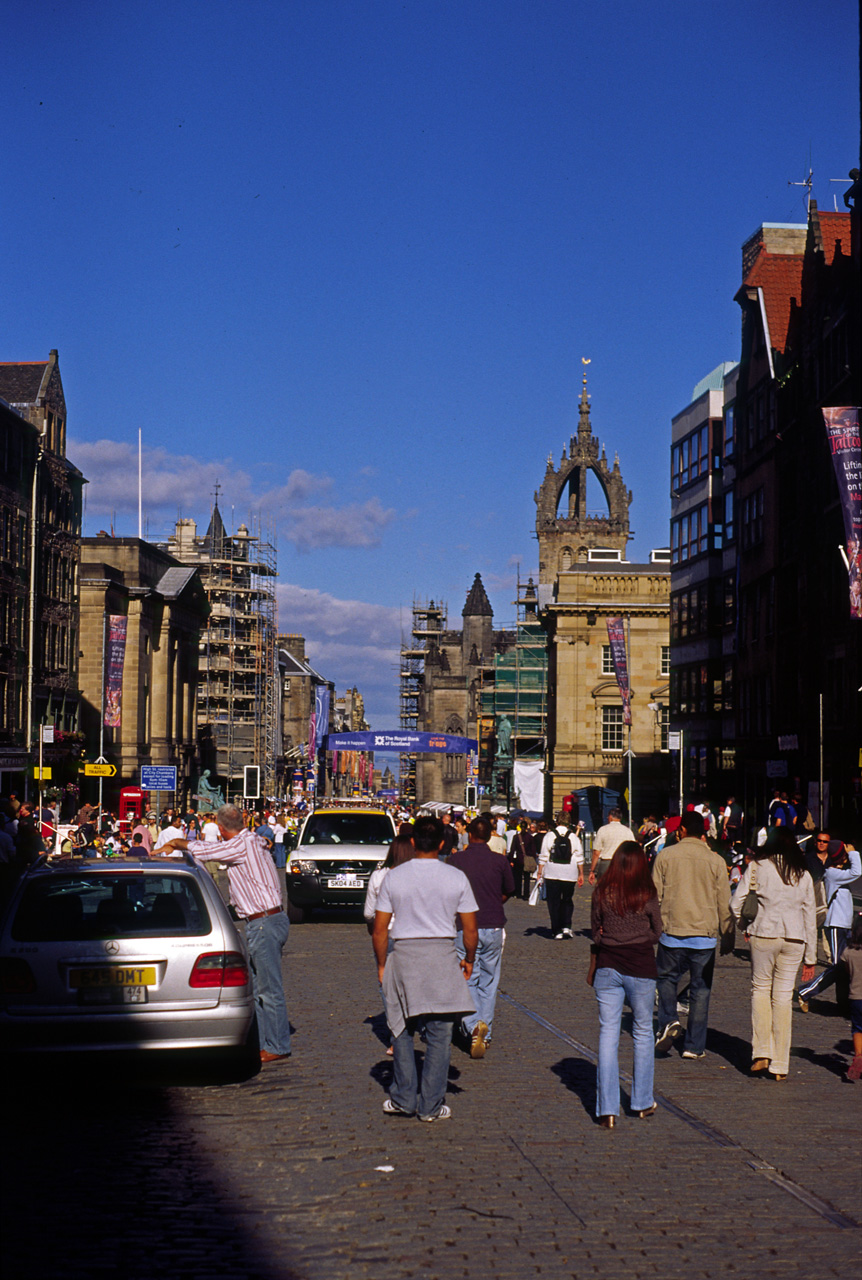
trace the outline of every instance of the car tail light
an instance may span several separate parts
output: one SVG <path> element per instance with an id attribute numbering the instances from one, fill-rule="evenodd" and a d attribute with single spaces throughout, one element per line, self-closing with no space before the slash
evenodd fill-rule
<path id="1" fill-rule="evenodd" d="M 202 954 L 197 960 L 189 979 L 189 985 L 193 988 L 207 988 L 236 987 L 248 985 L 249 981 L 248 967 L 243 956 L 236 952 L 216 952 Z"/>
<path id="2" fill-rule="evenodd" d="M 20 958 L 5 957 L 0 960 L 0 991 L 6 994 L 28 994 L 36 991 L 36 982 L 30 966 L 25 960 Z"/>

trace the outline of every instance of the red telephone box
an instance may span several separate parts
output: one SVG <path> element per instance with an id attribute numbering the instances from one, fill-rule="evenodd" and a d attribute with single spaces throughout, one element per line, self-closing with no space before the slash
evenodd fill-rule
<path id="1" fill-rule="evenodd" d="M 139 822 L 149 805 L 149 792 L 136 787 L 126 787 L 121 790 L 119 804 L 119 816 L 120 828 L 123 835 L 129 836 L 133 827 Z"/>

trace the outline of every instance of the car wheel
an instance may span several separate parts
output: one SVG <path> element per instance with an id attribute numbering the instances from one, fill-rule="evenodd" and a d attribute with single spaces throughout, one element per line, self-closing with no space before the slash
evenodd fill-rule
<path id="1" fill-rule="evenodd" d="M 310 913 L 310 909 L 301 907 L 294 905 L 288 898 L 287 909 L 287 913 L 290 923 L 298 924 L 306 921 L 309 917 Z"/>

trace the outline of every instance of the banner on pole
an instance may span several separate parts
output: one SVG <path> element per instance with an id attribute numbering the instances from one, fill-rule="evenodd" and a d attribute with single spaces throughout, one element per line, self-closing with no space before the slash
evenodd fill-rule
<path id="1" fill-rule="evenodd" d="M 862 618 L 862 449 L 860 445 L 859 408 L 850 406 L 822 408 L 837 484 L 844 522 L 849 581 L 850 615 L 855 618 Z"/>
<path id="2" fill-rule="evenodd" d="M 626 725 L 632 725 L 631 714 L 629 677 L 627 667 L 626 643 L 623 618 L 608 618 L 607 627 L 612 661 L 623 705 L 623 720 Z"/>
<path id="3" fill-rule="evenodd" d="M 124 615 L 109 615 L 106 656 L 105 701 L 104 726 L 112 728 L 121 728 L 121 709 L 123 670 L 128 618 Z"/>

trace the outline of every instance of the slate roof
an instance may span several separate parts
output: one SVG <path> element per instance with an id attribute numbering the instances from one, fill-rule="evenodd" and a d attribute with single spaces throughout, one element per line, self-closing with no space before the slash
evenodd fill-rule
<path id="1" fill-rule="evenodd" d="M 48 362 L 43 360 L 36 362 L 0 362 L 0 397 L 11 404 L 33 403 L 37 400 Z"/>
<path id="2" fill-rule="evenodd" d="M 482 583 L 481 576 L 477 573 L 467 597 L 465 605 L 462 611 L 462 617 L 471 616 L 493 616 L 493 611 Z"/>
<path id="3" fill-rule="evenodd" d="M 156 585 L 156 590 L 167 599 L 177 599 L 196 572 L 195 567 L 189 568 L 182 566 L 176 566 L 166 570 Z"/>
<path id="4" fill-rule="evenodd" d="M 212 556 L 221 556 L 223 550 L 226 533 L 225 527 L 217 503 L 213 509 L 212 516 L 204 540 L 205 551 Z"/>

